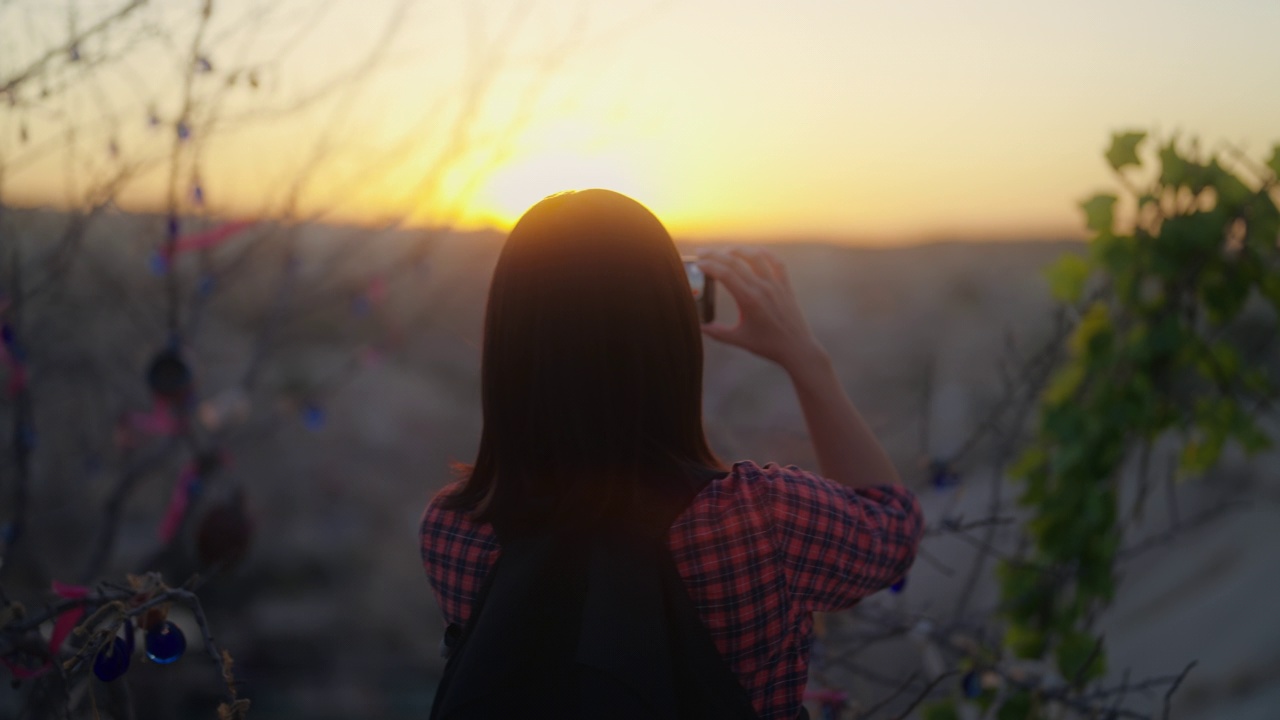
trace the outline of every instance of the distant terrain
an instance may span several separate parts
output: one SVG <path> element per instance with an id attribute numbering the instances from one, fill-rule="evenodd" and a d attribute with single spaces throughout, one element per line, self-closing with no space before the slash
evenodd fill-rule
<path id="1" fill-rule="evenodd" d="M 485 291 L 502 238 L 496 235 L 309 227 L 278 231 L 241 258 L 248 241 L 215 250 L 207 268 L 233 263 L 198 302 L 188 346 L 203 395 L 212 398 L 236 386 L 259 350 L 264 354 L 247 422 L 227 440 L 226 484 L 209 489 L 218 498 L 237 482 L 247 489 L 257 526 L 252 549 L 244 564 L 206 592 L 220 642 L 237 656 L 255 718 L 421 717 L 426 714 L 439 668 L 440 618 L 420 565 L 415 536 L 422 506 L 450 477 L 449 462 L 472 457 L 479 434 L 478 344 Z M 1035 350 L 1048 336 L 1053 309 L 1041 271 L 1056 255 L 1084 250 L 1073 241 L 935 244 L 881 249 L 798 243 L 770 245 L 786 264 L 814 329 L 833 355 L 849 391 L 923 501 L 931 520 L 956 513 L 980 516 L 990 480 L 979 451 L 960 488 L 938 494 L 926 482 L 923 461 L 956 452 L 1000 393 L 1002 366 Z M 64 219 L 54 214 L 10 211 L 9 224 L 20 228 L 25 274 L 35 279 L 56 268 L 58 280 L 24 310 L 39 438 L 32 490 L 29 545 L 40 549 L 45 563 L 6 569 L 6 580 L 36 586 L 77 574 L 100 521 L 102 504 L 123 462 L 114 438 L 116 417 L 148 403 L 141 371 L 165 338 L 164 283 L 149 264 L 164 222 L 159 218 L 110 214 L 69 251 L 58 243 Z M 1134 677 L 1175 673 L 1191 658 L 1201 661 L 1181 692 L 1176 718 L 1274 718 L 1280 705 L 1280 620 L 1272 609 L 1280 588 L 1273 552 L 1280 538 L 1276 510 L 1280 484 L 1265 460 L 1231 462 L 1210 484 L 1181 488 L 1185 510 L 1231 495 L 1267 499 L 1153 553 L 1121 586 L 1119 600 L 1105 619 L 1112 677 L 1131 667 Z M 724 458 L 815 465 L 798 408 L 782 372 L 739 351 L 711 344 L 707 350 L 705 416 L 712 447 Z M 216 678 L 195 654 L 174 669 L 145 665 L 130 676 L 150 703 L 139 717 L 187 716 L 215 704 Z M 177 465 L 143 477 L 124 512 L 114 571 L 130 571 L 151 548 Z M 963 565 L 972 548 L 941 539 L 925 545 L 933 560 L 919 559 L 907 593 L 871 598 L 866 605 L 907 603 L 924 615 L 949 609 L 959 582 L 938 568 Z M 862 661 L 890 670 L 920 665 L 920 654 L 901 643 L 869 652 Z M 189 300 L 203 271 L 196 257 L 178 264 Z M 290 231 L 298 253 L 292 274 L 283 281 Z M 973 607 L 991 606 L 995 591 L 982 587 Z M 183 686 L 209 689 L 207 698 L 178 691 Z M 1164 516 L 1154 511 L 1148 527 L 1159 531 Z"/>

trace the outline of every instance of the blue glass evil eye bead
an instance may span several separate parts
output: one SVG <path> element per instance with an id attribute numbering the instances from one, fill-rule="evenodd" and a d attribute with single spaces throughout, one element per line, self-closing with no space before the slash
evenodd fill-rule
<path id="1" fill-rule="evenodd" d="M 116 636 L 98 654 L 94 661 L 93 672 L 99 679 L 105 682 L 111 682 L 125 674 L 129 667 L 131 654 L 126 640 Z"/>
<path id="2" fill-rule="evenodd" d="M 170 664 L 177 661 L 186 650 L 186 640 L 180 629 L 173 623 L 168 620 L 150 629 L 146 635 L 146 653 L 149 659 L 158 664 Z"/>
<path id="3" fill-rule="evenodd" d="M 930 463 L 930 471 L 932 483 L 937 490 L 944 490 L 959 485 L 961 480 L 961 476 L 948 462 L 941 460 L 935 460 Z"/>
<path id="4" fill-rule="evenodd" d="M 907 582 L 907 578 L 904 574 L 904 576 L 892 585 L 889 587 L 890 592 L 896 594 L 901 593 L 905 586 Z"/>
<path id="5" fill-rule="evenodd" d="M 326 415 L 324 409 L 314 404 L 307 404 L 303 410 L 303 421 L 306 428 L 314 432 L 318 432 L 324 428 L 326 423 Z"/>
<path id="6" fill-rule="evenodd" d="M 982 687 L 980 679 L 976 671 L 970 671 L 962 677 L 962 688 L 965 698 L 974 699 L 980 696 L 982 692 Z"/>

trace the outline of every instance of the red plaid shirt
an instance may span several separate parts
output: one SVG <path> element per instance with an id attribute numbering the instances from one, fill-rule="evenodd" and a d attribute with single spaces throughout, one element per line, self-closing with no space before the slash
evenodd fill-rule
<path id="1" fill-rule="evenodd" d="M 670 528 L 668 543 L 690 596 L 719 649 L 748 692 L 762 720 L 791 719 L 798 714 L 807 680 L 814 612 L 846 609 L 865 597 L 896 582 L 912 564 L 923 527 L 922 511 L 912 492 L 899 486 L 852 489 L 796 468 L 738 462 L 727 476 L 710 482 Z M 446 623 L 465 624 L 485 577 L 501 553 L 491 526 L 474 524 L 464 513 L 440 509 L 438 500 L 458 488 L 457 482 L 443 489 L 425 510 L 420 531 L 422 560 Z"/>

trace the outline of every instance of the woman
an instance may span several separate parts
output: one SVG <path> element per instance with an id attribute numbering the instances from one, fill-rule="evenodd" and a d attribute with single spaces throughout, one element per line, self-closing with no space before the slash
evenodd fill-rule
<path id="1" fill-rule="evenodd" d="M 698 265 L 731 293 L 741 312 L 737 325 L 700 325 L 680 257 L 662 223 L 639 203 L 611 191 L 589 190 L 550 196 L 531 208 L 514 227 L 495 267 L 486 312 L 482 365 L 483 430 L 477 457 L 464 479 L 443 489 L 425 509 L 420 537 L 423 562 L 447 624 L 466 624 L 485 578 L 502 552 L 493 527 L 532 528 L 573 523 L 599 525 L 639 516 L 683 487 L 701 488 L 666 531 L 667 544 L 699 616 L 761 719 L 795 718 L 801 709 L 812 636 L 812 613 L 844 609 L 901 578 L 913 561 L 923 524 L 920 507 L 842 388 L 830 359 L 804 320 L 784 267 L 769 253 L 757 250 L 718 251 L 702 255 Z M 821 476 L 796 468 L 739 461 L 726 469 L 707 446 L 701 418 L 702 334 L 780 364 L 793 382 L 820 464 Z"/>

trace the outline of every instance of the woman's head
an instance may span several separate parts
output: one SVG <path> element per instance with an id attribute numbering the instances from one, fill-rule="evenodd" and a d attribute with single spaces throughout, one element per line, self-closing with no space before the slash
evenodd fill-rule
<path id="1" fill-rule="evenodd" d="M 464 489 L 452 504 L 477 510 L 479 519 L 517 524 L 570 519 L 587 520 L 635 511 L 657 493 L 687 486 L 691 473 L 718 465 L 704 438 L 701 416 L 702 341 L 695 306 L 679 254 L 665 228 L 649 210 L 628 197 L 607 190 L 588 190 L 549 196 L 527 211 L 511 232 L 495 267 L 486 310 L 482 366 L 483 430 L 478 455 Z"/>

